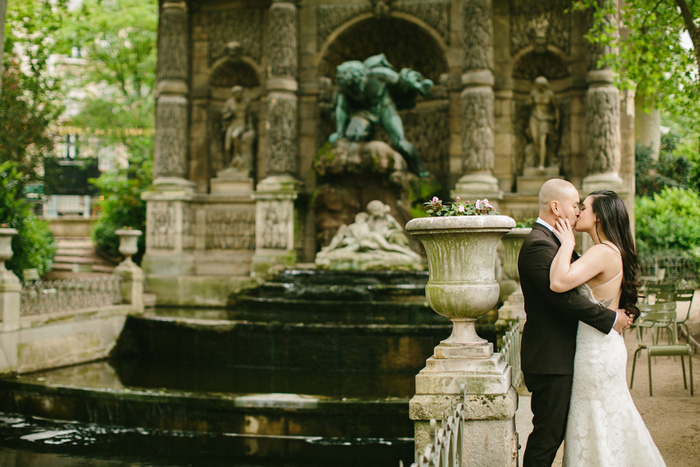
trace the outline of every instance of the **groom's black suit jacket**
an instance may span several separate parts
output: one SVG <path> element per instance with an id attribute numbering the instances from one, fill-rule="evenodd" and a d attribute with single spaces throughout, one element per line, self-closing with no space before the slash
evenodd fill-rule
<path id="1" fill-rule="evenodd" d="M 554 234 L 543 225 L 536 223 L 524 242 L 519 255 L 518 266 L 527 319 L 523 331 L 521 348 L 522 366 L 523 373 L 544 374 L 573 374 L 573 368 L 578 321 L 580 320 L 607 334 L 612 328 L 616 316 L 615 312 L 591 301 L 574 290 L 563 293 L 551 292 L 549 276 L 551 264 L 558 250 L 560 243 Z"/>

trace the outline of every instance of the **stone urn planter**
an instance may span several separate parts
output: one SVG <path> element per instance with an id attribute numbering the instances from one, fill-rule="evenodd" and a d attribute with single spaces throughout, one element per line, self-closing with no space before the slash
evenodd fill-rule
<path id="1" fill-rule="evenodd" d="M 475 321 L 494 307 L 499 299 L 499 285 L 495 277 L 496 249 L 501 238 L 517 225 L 512 218 L 502 215 L 473 215 L 467 216 L 433 217 L 413 219 L 406 224 L 406 231 L 420 240 L 426 251 L 429 268 L 429 280 L 426 287 L 426 294 L 429 304 L 437 313 L 450 319 L 453 323 L 452 334 L 436 348 L 436 358 L 488 358 L 492 352 L 492 346 L 484 339 L 478 336 L 475 329 Z"/>
<path id="2" fill-rule="evenodd" d="M 15 229 L 9 228 L 0 228 L 0 271 L 6 271 L 5 262 L 11 258 L 13 254 L 11 244 L 13 236 L 19 232 Z"/>
<path id="3" fill-rule="evenodd" d="M 524 320 L 526 317 L 524 310 L 524 301 L 520 284 L 520 279 L 517 264 L 520 250 L 525 239 L 530 232 L 532 228 L 515 228 L 503 237 L 502 242 L 504 246 L 504 257 L 503 268 L 505 276 L 517 283 L 516 289 L 508 298 L 504 304 L 499 310 L 499 323 L 503 324 L 507 320 L 519 319 Z"/>
<path id="4" fill-rule="evenodd" d="M 131 256 L 135 255 L 138 251 L 138 244 L 137 246 L 138 239 L 142 234 L 141 230 L 123 229 L 115 231 L 119 238 L 119 252 L 125 257 L 124 261 L 131 261 Z"/>
<path id="5" fill-rule="evenodd" d="M 503 266 L 505 275 L 510 279 L 518 282 L 520 281 L 517 263 L 520 250 L 525 239 L 533 229 L 529 228 L 514 228 L 502 238 L 502 242 L 504 246 L 504 262 Z"/>

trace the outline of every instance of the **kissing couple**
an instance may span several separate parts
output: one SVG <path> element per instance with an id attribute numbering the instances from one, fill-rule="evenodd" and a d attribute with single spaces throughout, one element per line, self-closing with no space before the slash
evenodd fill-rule
<path id="1" fill-rule="evenodd" d="M 521 357 L 525 384 L 532 394 L 533 430 L 528 439 L 523 462 L 524 467 L 550 466 L 564 438 L 564 467 L 655 467 L 666 465 L 633 402 L 626 383 L 627 353 L 622 333 L 640 313 L 637 307 L 638 265 L 627 209 L 619 196 L 614 191 L 595 191 L 581 203 L 577 189 L 566 180 L 552 179 L 544 183 L 539 194 L 539 216 L 520 251 L 518 265 L 527 318 L 522 334 Z M 574 229 L 590 236 L 593 245 L 580 257 L 575 251 Z"/>

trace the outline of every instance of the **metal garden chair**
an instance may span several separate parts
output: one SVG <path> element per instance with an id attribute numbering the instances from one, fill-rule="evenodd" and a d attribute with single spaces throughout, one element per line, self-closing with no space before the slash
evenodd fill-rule
<path id="1" fill-rule="evenodd" d="M 682 288 L 676 290 L 675 295 L 675 302 L 688 302 L 688 307 L 685 316 L 682 320 L 677 320 L 678 327 L 684 327 L 686 335 L 690 336 L 688 327 L 686 323 L 690 316 L 695 291 L 694 288 Z"/>
<path id="2" fill-rule="evenodd" d="M 661 302 L 654 304 L 640 304 L 639 308 L 642 313 L 635 324 L 638 345 L 633 357 L 633 365 L 630 383 L 632 389 L 637 359 L 642 350 L 646 350 L 648 356 L 649 388 L 650 396 L 653 396 L 652 385 L 652 364 L 651 357 L 662 356 L 680 356 L 683 374 L 684 388 L 688 388 L 684 361 L 683 357 L 688 355 L 690 384 L 690 394 L 693 395 L 692 351 L 690 344 L 679 344 L 677 336 L 677 326 L 675 318 L 675 302 Z M 657 329 L 664 328 L 668 329 L 669 342 L 665 344 L 658 344 L 658 335 L 655 343 L 652 335 L 652 344 L 643 343 L 643 329 Z M 673 303 L 673 308 L 669 310 L 669 303 Z"/>

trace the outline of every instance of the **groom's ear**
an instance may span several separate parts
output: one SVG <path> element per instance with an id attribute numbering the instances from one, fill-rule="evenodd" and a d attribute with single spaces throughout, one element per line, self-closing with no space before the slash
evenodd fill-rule
<path id="1" fill-rule="evenodd" d="M 558 216 L 559 206 L 559 205 L 558 201 L 554 200 L 550 202 L 550 209 L 552 212 L 554 214 Z"/>

